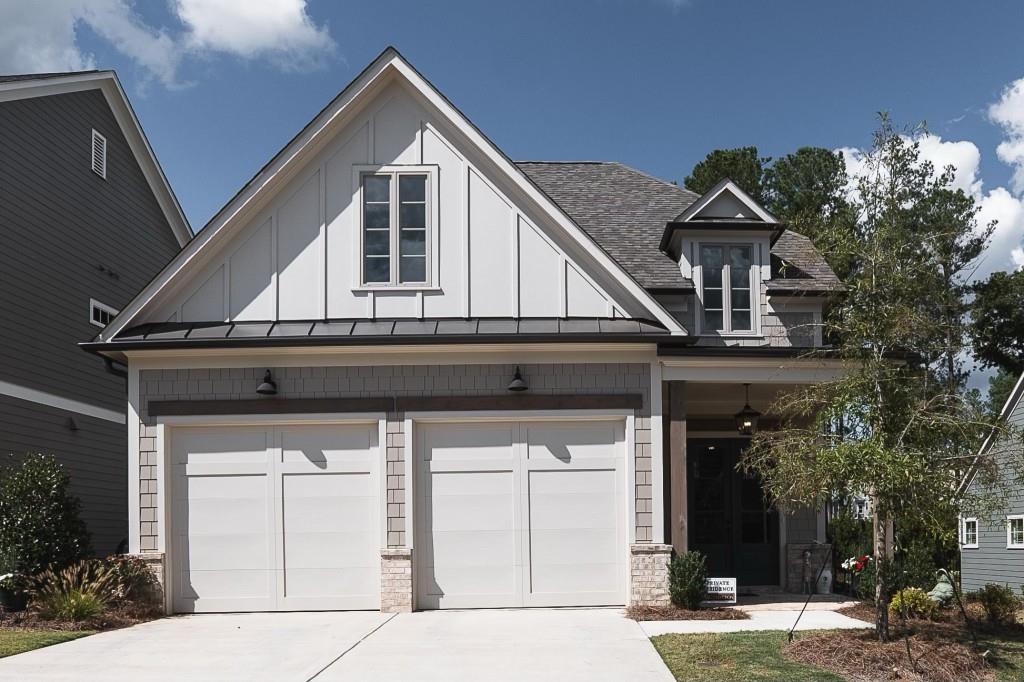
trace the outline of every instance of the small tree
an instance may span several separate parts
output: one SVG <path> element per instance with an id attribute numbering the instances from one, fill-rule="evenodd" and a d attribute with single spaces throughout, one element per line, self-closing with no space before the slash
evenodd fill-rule
<path id="1" fill-rule="evenodd" d="M 15 570 L 31 575 L 49 568 L 60 569 L 90 554 L 89 536 L 84 523 L 80 517 L 80 500 L 68 493 L 69 477 L 52 455 L 33 454 L 18 462 L 12 456 L 0 471 L 0 555 L 12 557 Z"/>
<path id="2" fill-rule="evenodd" d="M 905 523 L 936 529 L 957 513 L 956 492 L 964 471 L 975 459 L 978 446 L 993 424 L 963 390 L 961 369 L 964 332 L 962 305 L 970 254 L 981 250 L 974 239 L 978 233 L 969 196 L 949 197 L 952 172 L 937 173 L 920 155 L 914 135 L 897 134 L 884 114 L 857 186 L 855 231 L 835 238 L 851 264 L 844 297 L 829 314 L 826 327 L 838 344 L 834 352 L 846 363 L 841 377 L 785 395 L 775 407 L 784 420 L 780 430 L 757 434 L 741 466 L 760 475 L 769 494 L 782 505 L 805 505 L 866 492 L 872 500 L 877 635 L 883 641 L 888 639 L 888 605 L 895 577 L 891 539 L 894 524 Z M 957 210 L 938 209 L 954 203 Z"/>

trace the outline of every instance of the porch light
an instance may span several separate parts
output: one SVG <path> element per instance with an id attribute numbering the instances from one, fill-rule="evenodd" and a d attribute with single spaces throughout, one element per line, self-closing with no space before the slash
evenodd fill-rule
<path id="1" fill-rule="evenodd" d="M 744 407 L 735 415 L 736 424 L 738 432 L 743 435 L 751 435 L 756 431 L 759 417 L 762 415 L 750 406 L 749 401 L 749 391 L 750 383 L 744 384 L 746 394 Z"/>
<path id="2" fill-rule="evenodd" d="M 522 392 L 528 390 L 528 386 L 522 377 L 520 369 L 517 365 L 513 378 L 507 387 L 507 390 L 514 392 Z"/>
<path id="3" fill-rule="evenodd" d="M 269 369 L 265 371 L 262 383 L 257 387 L 256 392 L 261 395 L 277 395 L 277 387 L 272 377 L 271 371 Z"/>

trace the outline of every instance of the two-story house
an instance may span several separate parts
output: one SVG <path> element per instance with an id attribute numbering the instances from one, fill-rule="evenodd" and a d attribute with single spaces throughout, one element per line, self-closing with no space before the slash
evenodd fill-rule
<path id="1" fill-rule="evenodd" d="M 82 354 L 76 344 L 104 327 L 191 237 L 190 229 L 113 71 L 0 76 L 0 294 L 9 314 L 0 331 L 0 455 L 42 452 L 54 455 L 70 474 L 72 492 L 82 500 L 82 510 L 96 553 L 113 553 L 128 536 L 126 508 L 128 504 L 126 385 L 123 367 L 110 372 L 101 359 Z"/>
<path id="2" fill-rule="evenodd" d="M 148 559 L 164 577 L 169 611 L 212 611 L 594 605 L 667 602 L 667 563 L 673 549 L 706 551 L 713 575 L 737 577 L 741 585 L 781 587 L 799 580 L 787 564 L 813 541 L 824 541 L 824 514 L 818 508 L 777 513 L 755 480 L 734 471 L 737 457 L 778 392 L 835 375 L 838 364 L 806 353 L 821 344 L 821 307 L 840 284 L 816 250 L 727 180 L 703 197 L 617 163 L 514 163 L 402 57 L 389 47 L 255 176 L 86 349 L 128 365 L 130 452 L 130 550 Z"/>

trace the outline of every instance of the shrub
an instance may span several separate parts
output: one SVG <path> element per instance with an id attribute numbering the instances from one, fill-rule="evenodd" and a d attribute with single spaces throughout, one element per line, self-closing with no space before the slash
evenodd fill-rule
<path id="1" fill-rule="evenodd" d="M 678 607 L 694 610 L 699 608 L 705 594 L 707 573 L 705 557 L 701 552 L 690 551 L 673 557 L 669 566 L 669 581 L 671 602 Z"/>
<path id="2" fill-rule="evenodd" d="M 51 567 L 64 567 L 87 556 L 90 550 L 88 534 L 84 523 L 79 517 L 80 501 L 68 493 L 69 477 L 51 455 L 28 455 L 21 463 L 10 461 L 0 471 L 0 554 L 9 557 L 16 571 L 32 575 Z"/>
<path id="3" fill-rule="evenodd" d="M 119 602 L 129 602 L 142 606 L 155 606 L 159 603 L 161 594 L 160 586 L 156 578 L 145 562 L 137 557 L 122 555 L 114 555 L 107 558 L 105 562 L 111 575 L 111 586 L 112 598 Z"/>
<path id="4" fill-rule="evenodd" d="M 100 615 L 112 597 L 116 579 L 111 569 L 102 562 L 92 560 L 79 562 L 59 570 L 47 570 L 33 577 L 31 593 L 31 605 L 45 618 L 59 620 L 80 621 Z"/>
<path id="5" fill-rule="evenodd" d="M 981 604 L 989 621 L 995 624 L 1006 625 L 1016 623 L 1016 612 L 1020 606 L 1020 602 L 1012 590 L 1008 586 L 993 584 L 987 584 L 973 595 Z"/>
<path id="6" fill-rule="evenodd" d="M 904 615 L 908 618 L 932 620 L 937 614 L 939 606 L 928 597 L 927 593 L 918 588 L 910 587 L 897 592 L 889 604 L 890 612 L 896 616 Z"/>
<path id="7" fill-rule="evenodd" d="M 933 588 L 936 583 L 936 567 L 930 546 L 924 543 L 913 543 L 906 550 L 898 555 L 898 559 L 900 566 L 900 584 L 905 587 L 914 587 L 927 591 Z"/>

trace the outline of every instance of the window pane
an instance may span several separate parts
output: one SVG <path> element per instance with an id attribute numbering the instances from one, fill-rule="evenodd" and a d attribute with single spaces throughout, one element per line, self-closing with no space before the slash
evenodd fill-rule
<path id="1" fill-rule="evenodd" d="M 704 328 L 707 330 L 721 330 L 723 317 L 721 311 L 705 311 L 704 318 Z"/>
<path id="2" fill-rule="evenodd" d="M 386 202 L 382 204 L 366 204 L 364 210 L 364 226 L 369 229 L 389 229 L 389 206 Z"/>
<path id="3" fill-rule="evenodd" d="M 369 256 L 364 259 L 364 271 L 365 281 L 369 283 L 386 283 L 390 281 L 390 259 L 387 257 L 379 257 Z"/>
<path id="4" fill-rule="evenodd" d="M 426 206 L 422 203 L 416 204 L 405 204 L 403 203 L 400 208 L 400 227 L 419 228 L 426 228 L 425 211 Z"/>
<path id="5" fill-rule="evenodd" d="M 743 289 L 734 289 L 732 292 L 732 305 L 733 309 L 750 309 L 750 294 L 749 290 Z"/>
<path id="6" fill-rule="evenodd" d="M 402 175 L 399 179 L 399 202 L 421 202 L 425 201 L 425 195 L 426 175 Z"/>
<path id="7" fill-rule="evenodd" d="M 389 231 L 385 230 L 367 230 L 365 233 L 364 246 L 364 255 L 375 255 L 388 256 L 390 251 L 389 236 Z"/>
<path id="8" fill-rule="evenodd" d="M 721 286 L 723 263 L 723 249 L 719 246 L 701 246 L 701 265 L 703 269 L 703 281 L 706 286 Z"/>
<path id="9" fill-rule="evenodd" d="M 426 279 L 425 256 L 402 256 L 400 260 L 400 282 L 424 282 Z"/>
<path id="10" fill-rule="evenodd" d="M 751 330 L 751 316 L 749 311 L 743 311 L 733 310 L 731 314 L 732 331 Z"/>
<path id="11" fill-rule="evenodd" d="M 421 256 L 425 255 L 426 235 L 426 230 L 402 230 L 400 242 L 400 256 L 409 256 L 414 255 Z"/>
<path id="12" fill-rule="evenodd" d="M 703 302 L 705 309 L 721 309 L 723 300 L 722 291 L 721 289 L 705 289 L 704 296 L 704 302 Z"/>
<path id="13" fill-rule="evenodd" d="M 390 199 L 390 176 L 382 175 L 368 175 L 364 177 L 364 202 L 382 202 L 387 203 Z"/>
<path id="14" fill-rule="evenodd" d="M 738 287 L 749 288 L 749 283 L 751 260 L 751 250 L 749 246 L 742 246 L 738 247 L 730 247 L 729 251 L 730 263 L 730 279 L 732 287 Z"/>

